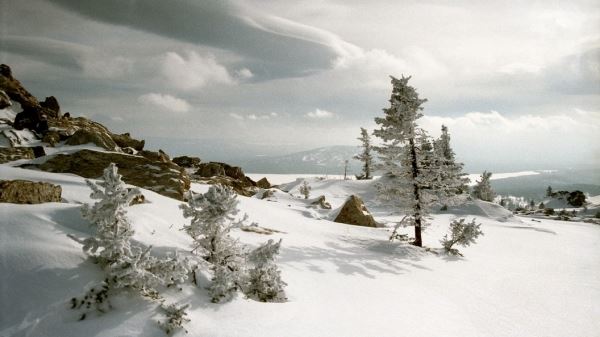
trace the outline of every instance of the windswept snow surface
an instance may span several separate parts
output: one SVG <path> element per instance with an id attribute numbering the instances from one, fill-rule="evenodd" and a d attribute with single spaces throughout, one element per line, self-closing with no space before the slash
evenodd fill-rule
<path id="1" fill-rule="evenodd" d="M 489 203 L 475 203 L 450 209 L 451 213 L 434 215 L 430 226 L 424 234 L 424 245 L 437 249 L 450 221 L 456 217 L 476 217 L 485 234 L 474 246 L 460 249 L 465 258 L 438 255 L 405 244 L 388 242 L 389 228 L 365 228 L 334 223 L 327 220 L 327 211 L 306 207 L 310 203 L 300 198 L 295 182 L 287 185 L 292 195 L 280 191 L 269 199 L 239 197 L 241 210 L 261 226 L 281 231 L 270 236 L 233 230 L 233 234 L 245 243 L 254 246 L 269 239 L 284 239 L 279 260 L 288 298 L 286 303 L 261 303 L 239 296 L 224 304 L 211 304 L 205 287 L 210 274 L 201 275 L 199 288 L 187 283 L 180 292 L 174 290 L 163 293 L 167 302 L 189 303 L 189 336 L 492 336 L 600 336 L 600 226 L 582 223 L 517 218 Z M 83 179 L 72 175 L 45 173 L 0 165 L 0 176 L 4 179 L 28 179 L 56 183 L 62 185 L 65 202 L 36 205 L 0 204 L 0 336 L 165 336 L 155 321 L 161 318 L 156 303 L 131 295 L 120 295 L 113 301 L 114 311 L 78 321 L 78 312 L 68 309 L 68 301 L 102 279 L 102 272 L 83 255 L 80 245 L 66 236 L 84 237 L 91 232 L 79 213 L 80 203 L 89 202 L 89 190 Z M 192 241 L 180 229 L 185 222 L 178 207 L 179 202 L 143 189 L 148 203 L 129 207 L 129 216 L 136 231 L 134 239 L 154 247 L 155 255 L 177 250 L 187 255 Z M 312 197 L 324 194 L 335 210 L 351 194 L 358 194 L 375 208 L 372 181 L 312 180 Z M 400 217 L 389 210 L 377 209 L 376 220 L 387 222 Z M 207 185 L 194 184 L 192 188 L 198 192 L 206 191 Z"/>

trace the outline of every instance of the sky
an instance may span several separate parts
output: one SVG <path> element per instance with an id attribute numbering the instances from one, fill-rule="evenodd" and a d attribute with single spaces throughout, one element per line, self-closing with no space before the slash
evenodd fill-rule
<path id="1" fill-rule="evenodd" d="M 151 147 L 167 149 L 171 154 L 195 154 L 204 159 L 232 160 L 265 155 L 278 155 L 331 145 L 358 145 L 359 127 L 375 129 L 374 117 L 382 116 L 391 92 L 389 76 L 412 76 L 410 82 L 427 101 L 420 125 L 436 137 L 442 124 L 448 125 L 456 154 L 469 168 L 495 170 L 550 169 L 569 167 L 600 167 L 600 2 L 583 0 L 565 1 L 457 1 L 257 0 L 238 1 L 214 0 L 114 0 L 92 1 L 70 0 L 0 0 L 0 62 L 11 65 L 14 75 L 37 97 L 57 96 L 63 111 L 97 120 L 117 132 L 130 132 L 134 137 L 146 139 Z"/>

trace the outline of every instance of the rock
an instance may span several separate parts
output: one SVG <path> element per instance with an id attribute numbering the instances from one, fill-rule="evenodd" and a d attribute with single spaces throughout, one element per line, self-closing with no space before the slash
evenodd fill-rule
<path id="1" fill-rule="evenodd" d="M 34 159 L 35 157 L 33 148 L 27 147 L 14 147 L 6 148 L 2 147 L 0 150 L 0 164 L 9 162 L 21 159 Z"/>
<path id="2" fill-rule="evenodd" d="M 257 181 L 256 184 L 257 187 L 267 189 L 271 188 L 271 184 L 270 183 L 267 179 L 268 178 L 264 177 L 263 178 Z"/>
<path id="3" fill-rule="evenodd" d="M 264 190 L 261 196 L 261 199 L 265 199 L 270 198 L 274 196 L 274 191 L 267 189 L 268 190 Z"/>
<path id="4" fill-rule="evenodd" d="M 4 109 L 13 105 L 12 104 L 10 97 L 2 90 L 0 90 L 0 109 Z"/>
<path id="5" fill-rule="evenodd" d="M 0 181 L 0 202 L 23 204 L 37 204 L 47 202 L 60 202 L 61 198 L 62 188 L 58 185 L 54 185 L 49 183 L 28 181 L 24 180 L 8 180 L 4 181 Z"/>
<path id="6" fill-rule="evenodd" d="M 326 201 L 326 199 L 324 195 L 321 195 L 312 202 L 310 203 L 313 205 L 317 205 L 321 207 L 323 209 L 331 209 L 332 207 L 330 203 Z"/>
<path id="7" fill-rule="evenodd" d="M 129 206 L 138 205 L 136 204 L 141 204 L 145 203 L 145 197 L 143 194 L 139 194 L 135 196 L 130 203 Z M 131 188 L 128 188 L 128 190 L 131 190 Z"/>
<path id="8" fill-rule="evenodd" d="M 0 90 L 2 90 L 7 94 L 10 99 L 19 103 L 24 110 L 31 108 L 41 108 L 36 98 L 32 95 L 22 86 L 20 82 L 13 77 L 12 72 L 9 66 L 3 63 L 0 67 Z"/>
<path id="9" fill-rule="evenodd" d="M 143 140 L 138 140 L 131 137 L 129 133 L 117 134 L 113 134 L 111 133 L 110 135 L 112 139 L 119 147 L 124 148 L 129 147 L 134 149 L 137 151 L 142 151 L 145 145 L 145 141 Z"/>
<path id="10" fill-rule="evenodd" d="M 59 154 L 49 159 L 45 163 L 26 166 L 49 172 L 66 173 L 72 173 L 87 178 L 97 178 L 101 177 L 104 169 L 111 163 L 115 163 L 125 182 L 142 188 L 148 189 L 168 197 L 184 201 L 184 196 L 190 186 L 190 179 L 184 169 L 171 162 L 152 160 L 144 156 L 115 153 L 101 152 L 89 150 L 82 150 L 71 154 Z"/>
<path id="11" fill-rule="evenodd" d="M 48 96 L 50 97 L 46 97 L 44 101 L 40 102 L 40 106 L 46 109 L 48 113 L 48 117 L 54 118 L 58 118 L 60 115 L 60 108 L 59 104 L 57 100 L 54 96 Z"/>
<path id="12" fill-rule="evenodd" d="M 198 169 L 195 174 L 201 177 L 208 177 L 225 176 L 225 170 L 222 165 L 219 164 L 221 163 L 212 162 L 208 162 L 210 163 L 203 163 L 199 164 Z"/>
<path id="13" fill-rule="evenodd" d="M 217 163 L 220 164 L 224 169 L 226 177 L 227 176 L 235 179 L 242 180 L 246 178 L 246 177 L 241 167 L 232 166 L 224 163 Z"/>
<path id="14" fill-rule="evenodd" d="M 80 145 L 85 144 L 92 143 L 99 147 L 112 151 L 116 149 L 117 145 L 113 140 L 107 133 L 101 132 L 97 132 L 97 130 L 83 129 L 79 129 L 70 137 L 66 140 L 65 145 Z"/>
<path id="15" fill-rule="evenodd" d="M 140 155 L 151 160 L 166 163 L 173 163 L 170 159 L 170 158 L 166 153 L 159 149 L 158 153 L 153 151 L 143 150 L 138 152 L 138 155 Z"/>
<path id="16" fill-rule="evenodd" d="M 60 135 L 57 131 L 49 131 L 43 136 L 42 141 L 48 144 L 52 147 L 53 147 L 61 140 Z"/>
<path id="17" fill-rule="evenodd" d="M 567 202 L 572 206 L 577 207 L 581 207 L 585 204 L 586 200 L 586 196 L 585 195 L 582 191 L 576 190 L 577 191 L 570 192 L 567 198 Z"/>
<path id="18" fill-rule="evenodd" d="M 362 200 L 356 195 L 352 195 L 345 203 L 337 216 L 334 221 L 335 222 L 348 224 L 369 227 L 377 227 L 378 225 L 371 214 L 367 209 Z"/>
<path id="19" fill-rule="evenodd" d="M 228 186 L 232 188 L 236 193 L 240 195 L 249 197 L 254 195 L 258 192 L 258 188 L 250 184 L 244 180 L 239 180 L 223 175 L 222 175 L 205 178 L 200 178 L 196 180 L 202 183 L 214 185 L 218 184 Z"/>
<path id="20" fill-rule="evenodd" d="M 14 121 L 13 126 L 16 130 L 21 130 L 25 128 L 37 132 L 38 134 L 42 134 L 46 132 L 49 128 L 48 120 L 47 116 L 40 107 L 34 107 L 24 107 L 24 110 L 17 114 Z"/>
<path id="21" fill-rule="evenodd" d="M 181 167 L 188 168 L 196 168 L 200 166 L 201 160 L 199 157 L 180 156 L 172 159 L 172 161 Z"/>

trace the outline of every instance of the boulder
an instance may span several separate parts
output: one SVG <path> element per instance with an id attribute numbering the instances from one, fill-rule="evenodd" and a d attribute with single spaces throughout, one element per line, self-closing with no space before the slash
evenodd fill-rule
<path id="1" fill-rule="evenodd" d="M 117 134 L 113 134 L 111 133 L 110 135 L 112 139 L 118 146 L 122 148 L 126 148 L 128 147 L 136 150 L 137 151 L 142 151 L 145 145 L 145 141 L 143 140 L 138 140 L 131 137 L 129 133 Z"/>
<path id="2" fill-rule="evenodd" d="M 60 134 L 56 131 L 49 131 L 42 137 L 42 141 L 48 144 L 52 147 L 53 147 L 58 143 L 59 143 L 61 139 Z"/>
<path id="3" fill-rule="evenodd" d="M 139 151 L 137 154 L 142 156 L 153 161 L 156 161 L 166 163 L 173 163 L 168 155 L 160 149 L 159 150 L 158 152 L 146 150 Z"/>
<path id="4" fill-rule="evenodd" d="M 41 134 L 45 133 L 49 128 L 48 117 L 40 107 L 32 106 L 34 107 L 24 107 L 23 111 L 19 112 L 15 117 L 14 121 L 13 126 L 16 130 L 21 130 L 26 128 Z"/>
<path id="5" fill-rule="evenodd" d="M 36 204 L 48 202 L 60 202 L 62 190 L 60 186 L 42 182 L 35 182 L 23 180 L 6 180 L 4 181 L 0 181 L 0 202 L 23 204 Z"/>
<path id="6" fill-rule="evenodd" d="M 268 181 L 266 177 L 263 177 L 263 178 L 259 180 L 256 182 L 256 186 L 260 188 L 267 189 L 271 188 L 271 185 L 269 181 Z"/>
<path id="7" fill-rule="evenodd" d="M 171 162 L 152 160 L 144 156 L 115 153 L 101 152 L 89 150 L 83 150 L 70 154 L 59 154 L 49 159 L 45 163 L 25 166 L 49 172 L 66 173 L 72 173 L 87 178 L 101 178 L 104 169 L 111 163 L 116 163 L 123 180 L 127 183 L 156 192 L 165 196 L 184 201 L 184 196 L 190 186 L 190 179 L 184 169 Z"/>
<path id="8" fill-rule="evenodd" d="M 70 137 L 66 140 L 65 145 L 80 145 L 85 144 L 92 143 L 99 147 L 112 151 L 116 149 L 117 145 L 113 140 L 107 133 L 103 132 L 98 132 L 98 130 L 88 129 L 79 129 Z"/>
<path id="9" fill-rule="evenodd" d="M 54 96 L 48 96 L 50 97 L 46 97 L 44 101 L 40 102 L 40 107 L 45 108 L 47 113 L 48 117 L 54 118 L 58 118 L 60 115 L 60 106 L 57 100 Z"/>
<path id="10" fill-rule="evenodd" d="M 19 103 L 23 109 L 34 108 L 41 108 L 37 99 L 26 90 L 21 84 L 21 83 L 12 76 L 12 72 L 9 66 L 5 64 L 0 64 L 0 89 L 6 93 L 10 99 Z"/>
<path id="11" fill-rule="evenodd" d="M 212 162 L 208 162 L 210 163 L 203 163 L 199 164 L 198 169 L 195 174 L 201 177 L 208 177 L 225 176 L 225 170 L 222 165 L 219 164 L 221 163 Z"/>
<path id="12" fill-rule="evenodd" d="M 12 104 L 10 97 L 2 90 L 0 90 L 0 109 L 4 109 L 13 105 Z"/>
<path id="13" fill-rule="evenodd" d="M 377 227 L 378 223 L 374 219 L 373 217 L 367 209 L 362 200 L 356 195 L 353 195 L 348 198 L 337 216 L 334 221 L 335 222 L 348 224 L 369 227 Z"/>
<path id="14" fill-rule="evenodd" d="M 200 166 L 201 160 L 199 157 L 181 156 L 172 159 L 172 161 L 181 167 L 188 168 L 196 168 Z"/>
<path id="15" fill-rule="evenodd" d="M 12 147 L 8 148 L 2 147 L 0 150 L 0 164 L 9 162 L 21 159 L 34 159 L 35 157 L 33 148 L 27 147 Z"/>

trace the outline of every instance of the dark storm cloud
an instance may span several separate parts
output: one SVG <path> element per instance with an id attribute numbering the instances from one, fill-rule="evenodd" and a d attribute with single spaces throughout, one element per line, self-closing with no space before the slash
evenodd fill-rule
<path id="1" fill-rule="evenodd" d="M 232 51 L 240 55 L 251 68 L 252 72 L 260 78 L 273 78 L 304 75 L 330 68 L 337 57 L 354 47 L 342 41 L 333 34 L 276 17 L 266 15 L 223 1 L 194 1 L 190 0 L 174 1 L 155 0 L 135 1 L 106 0 L 100 1 L 59 0 L 48 0 L 67 9 L 98 21 L 125 26 L 186 42 L 210 46 Z"/>
<path id="2" fill-rule="evenodd" d="M 27 56 L 38 61 L 61 67 L 82 70 L 82 62 L 86 54 L 90 52 L 91 48 L 81 45 L 73 43 L 43 38 L 20 36 L 6 36 L 0 35 L 0 49 L 6 52 Z"/>

